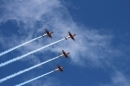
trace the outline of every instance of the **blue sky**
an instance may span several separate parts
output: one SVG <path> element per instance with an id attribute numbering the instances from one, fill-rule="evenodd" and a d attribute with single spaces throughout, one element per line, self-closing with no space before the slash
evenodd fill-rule
<path id="1" fill-rule="evenodd" d="M 107 1 L 99 0 L 81 0 L 83 1 L 75 0 L 49 0 L 51 1 L 45 0 L 12 0 L 14 1 L 6 0 L 1 0 L 0 3 L 0 53 L 8 49 L 37 37 L 45 33 L 45 27 L 49 30 L 54 32 L 53 39 L 48 38 L 50 37 L 41 38 L 0 57 L 0 63 L 4 62 L 27 53 L 31 51 L 58 40 L 68 35 L 68 31 L 71 31 L 71 33 L 77 33 L 76 38 L 75 36 L 76 41 L 73 41 L 70 39 L 66 41 L 66 40 L 44 49 L 36 53 L 30 55 L 25 58 L 0 68 L 1 71 L 0 78 L 3 78 L 19 71 L 25 69 L 42 62 L 55 57 L 61 54 L 61 50 L 65 49 L 63 50 L 70 52 L 69 59 L 64 58 L 59 58 L 44 65 L 22 74 L 6 81 L 0 84 L 0 86 L 13 86 L 40 75 L 51 71 L 56 68 L 58 64 L 65 66 L 64 73 L 60 73 L 59 71 L 53 73 L 42 78 L 25 85 L 26 86 L 87 86 L 130 86 L 130 67 L 129 69 L 130 63 L 130 53 L 129 55 L 130 49 L 130 39 L 129 41 L 130 33 L 130 24 L 129 26 L 130 18 L 130 0 L 111 0 Z"/>

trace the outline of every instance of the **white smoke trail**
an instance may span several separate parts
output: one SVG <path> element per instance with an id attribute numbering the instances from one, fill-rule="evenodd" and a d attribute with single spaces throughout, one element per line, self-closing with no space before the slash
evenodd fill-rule
<path id="1" fill-rule="evenodd" d="M 53 58 L 41 63 L 31 67 L 18 72 L 6 77 L 2 79 L 0 79 L 0 83 L 1 83 L 7 80 L 19 75 L 26 72 L 31 70 L 44 64 L 56 59 L 60 57 L 61 56 L 56 56 L 58 57 Z"/>
<path id="2" fill-rule="evenodd" d="M 0 53 L 0 56 L 4 56 L 3 55 L 8 53 L 20 47 L 29 43 L 38 39 L 42 37 L 43 36 L 39 36 L 39 37 L 33 39 L 29 41 L 15 47 L 9 49 L 5 51 Z"/>
<path id="3" fill-rule="evenodd" d="M 19 84 L 17 85 L 14 86 L 21 86 L 33 81 L 43 77 L 54 72 L 55 71 L 51 71 L 49 72 L 37 77 L 27 81 Z"/>
<path id="4" fill-rule="evenodd" d="M 21 59 L 24 58 L 29 55 L 37 52 L 45 48 L 57 43 L 63 41 L 65 38 L 62 39 L 47 45 L 35 50 L 21 56 L 19 56 L 15 58 L 0 64 L 0 68 L 1 67 L 5 66 L 11 63 Z"/>

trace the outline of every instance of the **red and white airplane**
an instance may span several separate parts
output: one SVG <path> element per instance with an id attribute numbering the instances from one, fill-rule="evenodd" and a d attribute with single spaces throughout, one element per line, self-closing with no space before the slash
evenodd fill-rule
<path id="1" fill-rule="evenodd" d="M 66 68 L 63 66 L 61 66 L 57 64 L 58 68 L 54 69 L 54 71 L 60 70 L 59 71 L 63 72 L 63 68 Z"/>
<path id="2" fill-rule="evenodd" d="M 68 58 L 68 54 L 70 54 L 70 52 L 65 52 L 63 49 L 62 52 L 64 54 L 59 55 L 59 57 L 66 56 L 64 57 Z"/>
<path id="3" fill-rule="evenodd" d="M 77 34 L 72 34 L 69 32 L 68 31 L 69 36 L 65 37 L 66 41 L 69 37 L 70 38 L 75 41 L 74 36 Z"/>
<path id="4" fill-rule="evenodd" d="M 54 32 L 49 32 L 46 28 L 45 31 L 46 29 L 46 34 L 43 34 L 42 37 L 46 36 L 47 35 L 51 38 L 52 38 L 51 34 Z"/>

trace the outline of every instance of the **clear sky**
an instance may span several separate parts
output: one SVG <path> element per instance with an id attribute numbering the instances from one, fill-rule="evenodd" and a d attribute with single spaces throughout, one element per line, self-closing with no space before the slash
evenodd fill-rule
<path id="1" fill-rule="evenodd" d="M 1 79 L 10 75 L 17 72 L 53 58 L 61 54 L 63 50 L 70 52 L 69 59 L 63 57 L 47 63 L 41 66 L 17 76 L 8 80 L 4 82 L 0 83 L 0 86 L 13 86 L 31 79 L 43 74 L 51 71 L 57 68 L 57 64 L 65 66 L 63 74 L 59 71 L 55 72 L 44 77 L 27 84 L 24 86 L 130 86 L 130 40 L 130 0 L 69 0 L 1 0 L 0 3 L 0 52 L 5 51 L 18 45 L 40 36 L 45 33 L 45 27 L 50 31 L 55 32 L 52 34 L 53 38 L 51 39 L 48 37 L 40 38 L 32 42 L 2 56 L 0 56 L 0 63 L 2 63 L 42 47 L 46 45 L 59 40 L 63 38 L 68 35 L 68 31 L 77 34 L 75 37 L 75 41 L 70 40 L 72 39 L 65 40 L 28 56 L 20 60 L 0 68 L 0 79 Z"/>

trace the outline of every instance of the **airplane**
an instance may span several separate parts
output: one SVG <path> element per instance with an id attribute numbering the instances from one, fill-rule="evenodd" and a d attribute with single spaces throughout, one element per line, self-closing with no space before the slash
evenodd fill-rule
<path id="1" fill-rule="evenodd" d="M 70 38 L 75 41 L 74 36 L 77 34 L 72 34 L 69 32 L 68 31 L 69 36 L 65 37 L 66 41 L 69 37 Z"/>
<path id="2" fill-rule="evenodd" d="M 54 32 L 49 32 L 46 28 L 45 31 L 46 29 L 46 34 L 43 34 L 42 37 L 46 36 L 47 35 L 51 38 L 52 38 L 51 34 Z"/>
<path id="3" fill-rule="evenodd" d="M 54 71 L 60 70 L 59 71 L 63 72 L 63 68 L 66 68 L 63 66 L 61 66 L 57 64 L 58 68 L 54 69 Z"/>
<path id="4" fill-rule="evenodd" d="M 63 50 L 62 49 L 62 54 L 58 57 L 66 56 L 64 57 L 68 58 L 68 54 L 70 54 L 70 52 L 66 52 Z"/>

